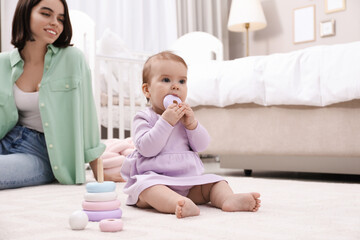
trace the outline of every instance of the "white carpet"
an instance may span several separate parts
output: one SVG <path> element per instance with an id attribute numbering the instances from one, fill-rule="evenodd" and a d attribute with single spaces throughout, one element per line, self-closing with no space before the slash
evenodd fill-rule
<path id="1" fill-rule="evenodd" d="M 235 192 L 259 191 L 262 195 L 262 206 L 259 212 L 255 213 L 244 212 L 226 213 L 206 205 L 200 207 L 201 212 L 200 216 L 183 219 L 176 219 L 175 215 L 158 213 L 152 210 L 142 210 L 122 204 L 124 228 L 122 232 L 110 233 L 100 232 L 97 222 L 89 222 L 85 230 L 75 231 L 71 230 L 68 223 L 69 216 L 73 211 L 81 209 L 81 204 L 85 190 L 85 185 L 73 186 L 67 186 L 56 184 L 11 190 L 0 191 L 0 240 L 22 240 L 26 239 L 39 240 L 62 240 L 66 239 L 87 240 L 95 239 L 99 240 L 114 239 L 210 239 L 306 239 L 332 239 L 341 240 L 360 239 L 360 184 L 350 183 L 332 183 L 290 180 L 282 180 L 258 178 L 234 177 L 225 177 Z M 122 192 L 123 183 L 116 186 L 120 201 L 124 204 L 126 197 Z"/>

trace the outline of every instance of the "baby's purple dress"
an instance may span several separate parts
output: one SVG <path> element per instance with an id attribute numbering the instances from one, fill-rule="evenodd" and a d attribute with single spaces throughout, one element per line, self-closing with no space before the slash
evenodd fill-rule
<path id="1" fill-rule="evenodd" d="M 121 168 L 121 175 L 127 181 L 123 190 L 128 196 L 126 204 L 133 205 L 137 203 L 139 194 L 145 189 L 155 185 L 166 185 L 181 195 L 186 196 L 193 186 L 217 182 L 225 179 L 221 177 L 213 174 L 203 174 L 204 170 L 202 162 L 197 153 L 204 150 L 208 145 L 210 138 L 205 128 L 199 123 L 196 129 L 192 130 L 188 130 L 179 122 L 173 127 L 159 115 L 154 112 L 150 107 L 137 113 L 134 119 L 134 141 L 136 149 L 132 154 L 128 155 Z"/>

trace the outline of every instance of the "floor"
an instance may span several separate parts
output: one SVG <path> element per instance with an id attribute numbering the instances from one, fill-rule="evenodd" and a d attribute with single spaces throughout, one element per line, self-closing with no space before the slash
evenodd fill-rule
<path id="1" fill-rule="evenodd" d="M 360 183 L 360 175 L 333 174 L 315 173 L 293 172 L 269 171 L 253 171 L 250 177 L 257 178 L 280 179 L 295 180 L 310 181 L 327 182 L 350 183 Z M 230 169 L 220 168 L 220 162 L 213 158 L 202 158 L 204 165 L 205 169 L 205 173 L 212 173 L 217 174 L 223 176 L 233 176 L 246 177 L 242 169 Z"/>

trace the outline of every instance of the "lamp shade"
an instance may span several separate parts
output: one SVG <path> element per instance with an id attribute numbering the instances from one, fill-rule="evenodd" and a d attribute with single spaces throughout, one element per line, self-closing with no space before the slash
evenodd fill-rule
<path id="1" fill-rule="evenodd" d="M 229 18 L 228 25 L 228 30 L 236 32 L 241 32 L 246 31 L 245 24 L 249 22 L 249 31 L 254 31 L 259 30 L 266 27 L 267 23 L 265 18 L 261 4 L 259 0 L 232 0 Z"/>

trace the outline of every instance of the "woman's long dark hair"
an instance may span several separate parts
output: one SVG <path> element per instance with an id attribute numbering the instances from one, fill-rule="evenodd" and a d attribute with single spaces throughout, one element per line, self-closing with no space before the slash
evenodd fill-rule
<path id="1" fill-rule="evenodd" d="M 31 14 L 33 7 L 37 5 L 42 0 L 19 0 L 16 7 L 12 24 L 12 38 L 11 43 L 17 48 L 21 51 L 24 47 L 27 41 L 34 41 L 30 26 L 30 20 Z M 56 41 L 53 44 L 54 46 L 62 48 L 72 45 L 70 43 L 72 36 L 72 29 L 69 14 L 68 8 L 67 4 L 65 0 L 60 0 L 64 7 L 64 14 L 63 31 Z"/>

